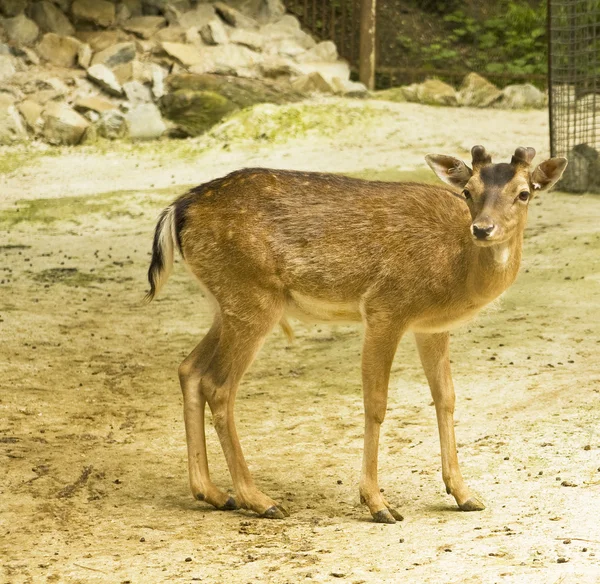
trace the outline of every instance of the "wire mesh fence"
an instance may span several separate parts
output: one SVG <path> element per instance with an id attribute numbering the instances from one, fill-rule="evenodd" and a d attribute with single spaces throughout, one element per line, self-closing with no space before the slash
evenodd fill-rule
<path id="1" fill-rule="evenodd" d="M 549 81 L 551 141 L 552 154 L 569 158 L 569 165 L 558 188 L 573 192 L 600 191 L 600 160 L 598 151 L 600 135 L 599 119 L 600 107 L 600 12 L 600 0 L 549 0 Z"/>

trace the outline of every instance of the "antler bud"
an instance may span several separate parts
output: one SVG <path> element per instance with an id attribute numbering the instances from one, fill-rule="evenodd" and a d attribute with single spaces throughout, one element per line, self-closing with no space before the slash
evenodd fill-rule
<path id="1" fill-rule="evenodd" d="M 472 148 L 471 152 L 472 156 L 472 164 L 474 168 L 478 166 L 482 166 L 486 164 L 491 164 L 492 160 L 490 155 L 486 151 L 484 147 L 480 145 L 477 145 Z"/>
<path id="2" fill-rule="evenodd" d="M 529 166 L 536 154 L 535 149 L 530 147 L 524 148 L 525 147 L 520 147 L 515 150 L 514 156 L 513 154 L 511 161 L 511 164 L 515 165 L 518 164 L 523 164 Z"/>

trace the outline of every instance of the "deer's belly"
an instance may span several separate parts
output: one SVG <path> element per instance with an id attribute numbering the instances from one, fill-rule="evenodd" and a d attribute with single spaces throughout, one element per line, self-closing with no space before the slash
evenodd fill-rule
<path id="1" fill-rule="evenodd" d="M 315 322 L 323 321 L 354 322 L 361 320 L 361 316 L 358 302 L 333 302 L 305 295 L 295 291 L 290 291 L 286 308 L 286 314 L 304 321 Z"/>

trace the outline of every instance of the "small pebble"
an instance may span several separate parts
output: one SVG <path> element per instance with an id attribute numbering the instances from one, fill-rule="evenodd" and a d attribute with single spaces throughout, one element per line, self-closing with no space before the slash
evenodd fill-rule
<path id="1" fill-rule="evenodd" d="M 146 541 L 144 537 L 141 537 L 139 541 L 141 542 L 145 542 Z"/>
<path id="2" fill-rule="evenodd" d="M 582 448 L 586 451 L 592 450 L 591 449 L 591 445 L 587 444 L 589 445 L 586 445 Z"/>
<path id="3" fill-rule="evenodd" d="M 192 560 L 192 558 L 190 557 L 186 557 L 185 560 L 185 562 L 191 562 Z"/>
<path id="4" fill-rule="evenodd" d="M 563 539 L 563 544 L 569 544 L 571 543 L 571 539 L 565 539 L 564 541 Z"/>
<path id="5" fill-rule="evenodd" d="M 557 563 L 567 563 L 568 561 L 568 559 L 564 557 L 560 557 L 557 559 Z"/>

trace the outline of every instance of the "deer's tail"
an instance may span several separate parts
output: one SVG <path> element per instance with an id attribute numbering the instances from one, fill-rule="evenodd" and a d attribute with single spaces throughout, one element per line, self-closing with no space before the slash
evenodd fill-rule
<path id="1" fill-rule="evenodd" d="M 178 245 L 177 241 L 175 221 L 175 205 L 173 204 L 166 208 L 161 214 L 158 220 L 155 231 L 152 250 L 152 257 L 148 273 L 148 279 L 150 286 L 150 290 L 145 297 L 146 302 L 151 302 L 158 293 L 169 277 L 172 271 L 174 256 L 174 247 Z"/>

